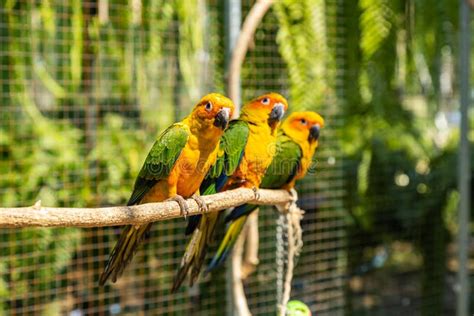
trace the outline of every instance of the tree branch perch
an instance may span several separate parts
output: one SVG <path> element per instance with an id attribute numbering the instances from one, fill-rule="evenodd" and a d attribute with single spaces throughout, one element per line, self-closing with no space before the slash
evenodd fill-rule
<path id="1" fill-rule="evenodd" d="M 38 202 L 30 207 L 8 208 L 0 208 L 0 227 L 5 228 L 36 227 L 96 227 L 126 225 L 138 225 L 151 222 L 183 217 L 176 201 L 158 202 L 132 206 L 121 206 L 97 208 L 60 208 L 44 207 Z M 202 197 L 209 207 L 209 212 L 214 212 L 247 203 L 262 205 L 277 205 L 291 202 L 291 195 L 285 190 L 259 190 L 259 199 L 255 199 L 255 192 L 251 189 L 240 188 Z M 189 207 L 189 216 L 200 214 L 197 203 L 192 199 L 188 199 L 187 203 Z"/>

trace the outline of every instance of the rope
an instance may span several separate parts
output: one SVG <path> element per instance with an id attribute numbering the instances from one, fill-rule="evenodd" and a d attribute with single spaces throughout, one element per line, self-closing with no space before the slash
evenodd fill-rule
<path id="1" fill-rule="evenodd" d="M 285 260 L 287 257 L 286 248 L 287 250 L 287 245 L 285 245 L 285 239 L 286 239 L 284 235 L 287 230 L 285 226 L 286 226 L 286 217 L 284 214 L 280 213 L 278 217 L 276 223 L 277 224 L 276 231 L 276 257 L 277 277 L 276 282 L 277 300 L 279 307 L 283 299 L 284 274 L 285 272 Z"/>
<path id="2" fill-rule="evenodd" d="M 292 281 L 294 268 L 296 264 L 297 259 L 300 254 L 303 245 L 302 236 L 302 231 L 300 223 L 303 217 L 304 211 L 298 208 L 296 204 L 297 196 L 296 191 L 292 190 L 293 201 L 283 206 L 277 206 L 278 210 L 281 212 L 277 221 L 277 271 L 277 290 L 278 314 L 282 316 L 286 315 L 286 307 L 290 298 Z"/>

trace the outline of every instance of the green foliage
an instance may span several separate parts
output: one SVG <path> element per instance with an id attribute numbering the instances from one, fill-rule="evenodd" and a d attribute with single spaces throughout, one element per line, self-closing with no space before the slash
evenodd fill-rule
<path id="1" fill-rule="evenodd" d="M 344 160 L 345 205 L 348 215 L 349 271 L 355 271 L 361 264 L 359 252 L 361 245 L 368 249 L 402 240 L 412 243 L 423 256 L 422 288 L 424 297 L 433 297 L 440 303 L 442 294 L 445 252 L 448 228 L 452 234 L 457 230 L 453 215 L 457 199 L 456 184 L 456 153 L 453 149 L 457 142 L 453 132 L 438 130 L 434 119 L 438 111 L 449 111 L 455 109 L 454 58 L 456 54 L 457 7 L 449 1 L 377 0 L 339 1 L 337 8 L 337 33 L 335 45 L 329 41 L 331 29 L 330 1 L 300 1 L 284 0 L 276 3 L 274 7 L 279 22 L 278 41 L 280 51 L 288 69 L 292 108 L 310 107 L 317 108 L 327 101 L 333 81 L 339 98 L 339 114 L 343 119 L 343 127 L 336 133 Z M 438 303 L 421 311 L 428 316 L 441 309 Z M 332 72 L 318 72 L 319 66 L 335 70 L 335 78 Z M 334 62 L 328 57 L 333 54 L 339 58 Z M 448 141 L 442 141 L 444 132 L 448 134 Z M 314 11 L 323 14 L 317 19 Z"/>
<path id="2" fill-rule="evenodd" d="M 4 277 L 0 282 L 0 294 L 4 297 L 8 297 L 11 303 L 17 300 L 23 304 L 30 304 L 34 301 L 36 304 L 40 299 L 44 303 L 50 302 L 53 296 L 51 290 L 57 286 L 57 276 L 69 263 L 81 239 L 81 232 L 77 229 L 48 229 L 26 229 L 12 230 L 8 233 L 3 232 L 1 236 L 1 241 L 3 245 L 8 245 L 8 247 L 1 247 L 0 254 L 2 258 L 0 265 L 0 271 Z M 39 292 L 48 293 L 39 299 L 32 298 L 31 301 L 23 299 L 31 293 L 41 293 Z M 6 301 L 2 300 L 3 305 L 0 309 L 8 307 Z M 15 284 L 14 288 L 7 286 L 7 281 Z M 34 278 L 37 282 L 31 282 Z"/>
<path id="3" fill-rule="evenodd" d="M 2 158 L 0 162 L 0 187 L 5 189 L 0 196 L 0 204 L 4 206 L 18 206 L 22 201 L 31 203 L 39 199 L 47 205 L 78 206 L 82 204 L 80 197 L 85 198 L 82 186 L 71 186 L 70 183 L 81 183 L 83 178 L 84 162 L 77 159 L 80 155 L 80 131 L 64 121 L 55 121 L 44 117 L 27 96 L 18 97 L 23 110 L 16 119 L 19 124 L 7 130 L 0 126 L 0 151 Z M 55 276 L 68 264 L 81 238 L 80 229 L 22 229 L 20 230 L 4 230 L 0 235 L 0 242 L 9 247 L 1 247 L 0 254 L 2 260 L 0 270 L 6 278 L 0 281 L 0 293 L 14 301 L 18 299 L 27 304 L 22 298 L 29 293 L 50 290 L 56 283 Z M 14 290 L 6 286 L 8 281 L 17 284 Z M 34 283 L 28 282 L 34 277 L 40 281 Z M 47 302 L 51 297 L 43 297 Z"/>
<path id="4" fill-rule="evenodd" d="M 343 52 L 349 62 L 348 66 L 357 69 L 358 78 L 347 74 L 343 89 L 351 93 L 346 100 L 347 104 L 344 113 L 347 118 L 344 128 L 341 132 L 342 148 L 348 158 L 347 172 L 354 176 L 346 179 L 348 194 L 347 205 L 355 222 L 365 229 L 372 230 L 383 220 L 392 223 L 393 231 L 387 230 L 395 238 L 401 238 L 395 234 L 400 227 L 407 229 L 420 225 L 424 212 L 433 207 L 431 201 L 435 198 L 440 208 L 447 204 L 447 194 L 429 194 L 434 188 L 453 189 L 452 176 L 446 178 L 447 164 L 442 164 L 442 168 L 434 168 L 430 165 L 436 161 L 444 161 L 439 157 L 445 157 L 444 152 L 450 148 L 436 147 L 436 130 L 432 116 L 419 116 L 420 108 L 431 102 L 429 95 L 423 96 L 427 103 L 416 103 L 413 108 L 407 107 L 406 95 L 398 87 L 400 80 L 406 84 L 419 85 L 420 83 L 399 79 L 401 63 L 408 63 L 413 57 L 405 58 L 405 52 L 398 47 L 411 47 L 407 50 L 410 55 L 422 54 L 412 42 L 400 42 L 400 35 L 411 31 L 409 21 L 412 14 L 406 8 L 407 3 L 403 1 L 382 1 L 361 0 L 357 11 L 347 11 L 349 16 L 354 13 L 358 21 L 350 25 L 349 36 L 359 37 L 359 42 L 347 41 Z M 405 67 L 403 75 L 408 77 L 418 75 L 416 68 Z M 419 165 L 425 165 L 436 177 L 436 183 L 433 175 L 420 174 Z M 398 182 L 399 178 L 408 179 L 408 184 Z M 421 91 L 408 86 L 407 91 Z M 341 66 L 341 72 L 349 72 L 347 68 Z M 354 49 L 360 53 L 353 54 Z M 401 41 L 407 40 L 401 36 Z"/>
<path id="5" fill-rule="evenodd" d="M 91 5 L 75 0 L 67 4 L 54 0 L 36 2 L 24 2 L 8 1 L 0 5 L 0 44 L 7 54 L 0 54 L 0 103 L 0 205 L 5 207 L 30 205 L 41 199 L 43 205 L 76 207 L 124 204 L 130 196 L 132 181 L 138 173 L 143 162 L 143 155 L 156 138 L 157 132 L 173 122 L 179 86 L 179 77 L 183 77 L 183 89 L 187 94 L 182 111 L 187 111 L 207 86 L 202 74 L 208 71 L 206 49 L 216 48 L 204 46 L 206 16 L 202 1 L 141 1 L 142 8 L 132 7 L 123 3 L 109 2 L 109 18 L 97 14 L 90 9 Z M 81 229 L 36 229 L 2 230 L 0 237 L 2 261 L 0 265 L 0 296 L 11 298 L 1 302 L 0 311 L 34 303 L 24 299 L 31 296 L 35 304 L 46 304 L 56 300 L 57 288 L 64 286 L 56 277 L 68 268 L 83 237 Z M 120 114 L 111 112 L 109 106 L 119 104 L 122 110 Z M 38 298 L 30 293 L 48 293 Z M 59 306 L 45 306 L 45 312 Z"/>
<path id="6" fill-rule="evenodd" d="M 179 25 L 179 34 L 180 38 L 179 45 L 179 56 L 180 68 L 183 78 L 185 84 L 185 88 L 190 100 L 196 100 L 200 98 L 202 89 L 200 85 L 205 81 L 204 75 L 205 59 L 207 58 L 204 48 L 205 16 L 205 9 L 202 1 L 176 0 L 176 8 Z M 189 110 L 190 108 L 185 109 Z"/>
<path id="7" fill-rule="evenodd" d="M 374 53 L 378 51 L 386 38 L 390 35 L 390 30 L 394 20 L 394 13 L 390 6 L 390 1 L 386 0 L 382 1 L 378 0 L 362 0 L 358 2 L 361 9 L 360 22 L 361 33 L 360 46 L 365 58 L 370 59 Z"/>
<path id="8" fill-rule="evenodd" d="M 97 178 L 97 193 L 101 204 L 124 204 L 130 196 L 132 183 L 130 182 L 138 173 L 143 163 L 144 158 L 143 153 L 147 151 L 149 146 L 153 141 L 152 135 L 146 135 L 144 130 L 130 128 L 124 118 L 116 114 L 109 114 L 104 119 L 104 123 L 99 126 L 97 140 L 98 145 L 93 149 L 88 157 L 88 160 L 95 163 L 97 168 L 102 171 Z"/>
<path id="9" fill-rule="evenodd" d="M 0 5 L 0 46 L 8 53 L 0 55 L 0 116 L 0 205 L 5 206 L 29 205 L 40 199 L 45 205 L 76 206 L 122 204 L 129 198 L 133 179 L 138 174 L 146 153 L 159 131 L 174 121 L 178 113 L 187 111 L 208 86 L 223 87 L 223 31 L 218 27 L 208 28 L 210 18 L 215 25 L 222 21 L 221 11 L 209 16 L 203 1 L 140 0 L 141 8 L 132 7 L 133 1 L 108 1 L 110 18 L 95 15 L 82 1 L 73 0 L 66 4 L 57 0 L 30 2 L 8 0 Z M 455 231 L 454 212 L 457 200 L 455 167 L 456 161 L 455 140 L 440 146 L 433 118 L 438 111 L 452 108 L 451 92 L 441 91 L 441 77 L 451 74 L 452 60 L 457 53 L 457 7 L 448 0 L 345 0 L 329 5 L 330 1 L 316 0 L 282 0 L 276 2 L 255 35 L 255 45 L 265 45 L 264 53 L 251 52 L 242 72 L 244 93 L 252 97 L 255 89 L 289 90 L 292 109 L 317 108 L 338 98 L 338 115 L 344 119 L 343 126 L 333 137 L 338 139 L 344 162 L 345 207 L 353 230 L 362 235 L 368 247 L 401 239 L 415 243 L 413 231 L 421 227 L 423 236 L 416 243 L 425 256 L 443 246 L 443 237 L 433 250 L 425 237 L 435 233 L 444 234 L 444 230 Z M 54 276 L 66 270 L 82 237 L 79 229 L 23 229 L 1 232 L 0 295 L 15 300 L 42 290 L 52 293 L 59 285 Z M 266 68 L 276 66 L 281 70 L 270 80 Z M 212 71 L 208 55 L 209 51 L 218 62 Z M 52 295 L 41 299 L 46 303 L 56 300 Z M 2 301 L 0 310 L 7 308 L 9 303 Z M 442 227 L 437 230 L 430 230 L 433 223 Z M 16 285 L 14 293 L 8 285 L 10 281 Z M 410 102 L 410 97 L 421 99 L 419 103 Z M 281 57 L 287 67 L 280 67 Z"/>
<path id="10" fill-rule="evenodd" d="M 308 108 L 313 108 L 324 101 L 331 82 L 327 68 L 328 62 L 331 56 L 328 46 L 325 3 L 323 0 L 307 0 L 303 1 L 285 0 L 276 2 L 274 6 L 279 25 L 277 41 L 281 55 L 287 64 L 290 83 L 290 99 L 293 110 Z"/>

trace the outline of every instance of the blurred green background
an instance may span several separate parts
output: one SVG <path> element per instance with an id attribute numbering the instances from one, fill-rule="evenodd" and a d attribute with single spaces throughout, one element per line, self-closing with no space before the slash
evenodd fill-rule
<path id="1" fill-rule="evenodd" d="M 303 222 L 305 247 L 295 272 L 292 298 L 305 302 L 316 315 L 453 315 L 455 303 L 456 243 L 458 114 L 458 0 L 279 0 L 271 7 L 251 42 L 242 73 L 243 101 L 270 90 L 288 96 L 291 110 L 310 109 L 320 112 L 327 120 L 316 158 L 318 169 L 299 184 L 300 205 L 308 211 Z M 0 9 L 0 207 L 31 205 L 40 198 L 43 205 L 80 207 L 124 204 L 129 197 L 133 180 L 158 132 L 173 122 L 184 117 L 200 96 L 210 91 L 225 92 L 226 36 L 224 2 L 215 0 L 43 1 L 2 1 Z M 170 295 L 170 282 L 185 244 L 182 219 L 157 224 L 148 245 L 139 251 L 134 265 L 119 285 L 97 288 L 96 281 L 119 229 L 0 229 L 0 310 L 2 314 L 53 315 L 79 313 L 86 315 L 143 314 L 224 314 L 227 304 L 225 270 L 203 279 L 199 286 Z M 260 268 L 246 283 L 250 307 L 255 315 L 276 314 L 275 213 L 267 208 L 260 213 Z M 469 269 L 474 270 L 474 244 L 471 238 Z M 255 1 L 242 0 L 244 17 Z"/>

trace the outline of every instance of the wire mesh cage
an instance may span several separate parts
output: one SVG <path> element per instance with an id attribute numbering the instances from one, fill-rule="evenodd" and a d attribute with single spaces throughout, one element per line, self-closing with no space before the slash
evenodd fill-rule
<path id="1" fill-rule="evenodd" d="M 278 0 L 262 20 L 249 46 L 241 77 L 243 102 L 271 90 L 289 97 L 291 111 L 307 109 L 320 112 L 326 121 L 315 160 L 317 170 L 298 183 L 299 206 L 306 211 L 302 224 L 304 246 L 294 272 L 291 298 L 304 302 L 315 315 L 437 315 L 454 313 L 455 274 L 460 263 L 456 260 L 456 205 L 459 197 L 456 188 L 456 96 L 457 8 L 449 1 L 421 1 Z M 223 1 L 190 0 L 3 1 L 0 8 L 0 207 L 21 207 L 41 200 L 44 205 L 75 207 L 125 205 L 135 178 L 148 150 L 160 131 L 185 116 L 202 94 L 212 91 L 225 92 L 227 73 L 225 6 Z M 119 282 L 99 288 L 97 281 L 121 228 L 34 228 L 0 229 L 0 313 L 22 315 L 146 315 L 182 314 L 223 315 L 232 310 L 227 268 L 202 277 L 197 285 L 171 293 L 172 280 L 186 243 L 184 219 L 156 223 L 147 241 L 141 248 Z M 244 283 L 250 310 L 255 315 L 276 314 L 278 301 L 278 214 L 268 206 L 259 210 L 259 265 Z M 256 1 L 241 1 L 242 16 L 247 14 Z M 471 245 L 470 270 L 474 266 Z"/>

